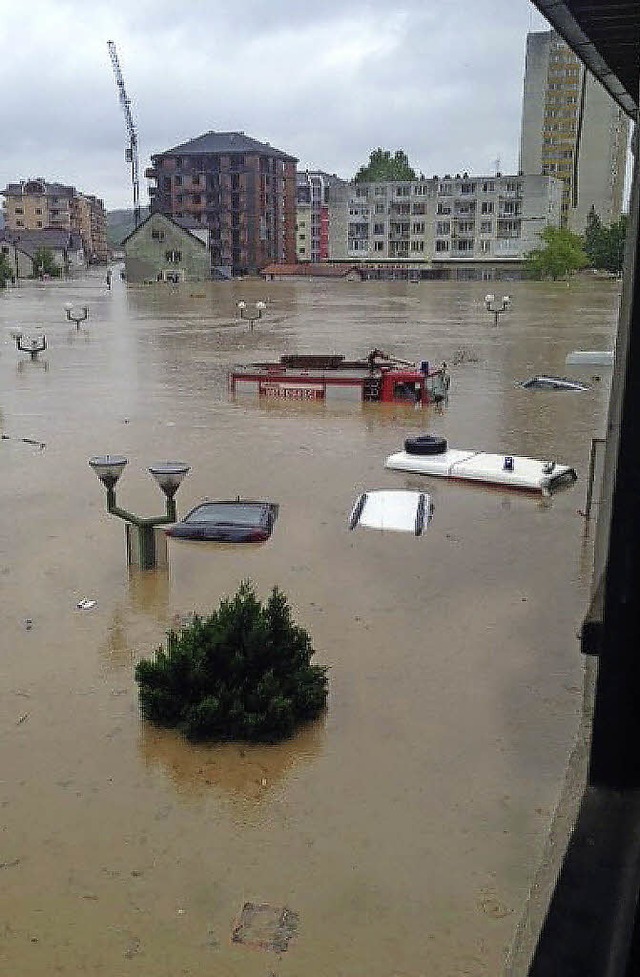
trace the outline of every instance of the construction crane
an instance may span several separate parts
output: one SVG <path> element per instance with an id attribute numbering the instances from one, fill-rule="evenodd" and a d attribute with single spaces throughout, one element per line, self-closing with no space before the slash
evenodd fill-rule
<path id="1" fill-rule="evenodd" d="M 136 127 L 132 116 L 130 99 L 127 94 L 114 42 L 110 40 L 107 43 L 119 94 L 119 100 L 123 110 L 129 139 L 129 143 L 125 150 L 125 161 L 131 164 L 131 176 L 133 195 L 134 226 L 137 228 L 141 220 L 139 193 L 139 163 Z"/>

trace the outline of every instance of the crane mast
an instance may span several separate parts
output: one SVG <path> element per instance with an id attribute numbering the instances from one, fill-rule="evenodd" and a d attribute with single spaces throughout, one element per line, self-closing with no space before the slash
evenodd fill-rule
<path id="1" fill-rule="evenodd" d="M 141 218 L 139 194 L 139 163 L 136 127 L 132 116 L 130 99 L 127 94 L 114 42 L 110 40 L 107 44 L 118 89 L 120 103 L 124 113 L 126 126 L 129 138 L 129 143 L 125 150 L 125 160 L 131 164 L 131 178 L 133 193 L 134 224 L 136 229 L 140 223 Z"/>

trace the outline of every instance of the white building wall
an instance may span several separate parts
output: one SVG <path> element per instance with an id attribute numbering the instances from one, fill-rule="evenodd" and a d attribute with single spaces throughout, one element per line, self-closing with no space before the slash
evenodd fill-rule
<path id="1" fill-rule="evenodd" d="M 542 172 L 542 150 L 544 134 L 545 99 L 547 90 L 547 79 L 552 32 L 537 32 L 527 34 L 522 112 L 519 167 L 523 173 L 534 174 Z"/>
<path id="2" fill-rule="evenodd" d="M 585 92 L 585 101 L 578 159 L 577 194 L 577 207 L 569 212 L 569 228 L 582 235 L 585 230 L 587 214 L 593 206 L 603 223 L 607 225 L 617 220 L 621 214 L 629 123 L 623 111 L 593 76 L 587 73 Z"/>
<path id="3" fill-rule="evenodd" d="M 539 246 L 541 232 L 547 224 L 559 226 L 561 213 L 562 181 L 542 174 L 475 176 L 457 175 L 405 183 L 395 182 L 352 185 L 342 197 L 333 201 L 330 259 L 386 264 L 394 263 L 422 265 L 434 262 L 514 260 L 519 262 L 534 248 Z"/>

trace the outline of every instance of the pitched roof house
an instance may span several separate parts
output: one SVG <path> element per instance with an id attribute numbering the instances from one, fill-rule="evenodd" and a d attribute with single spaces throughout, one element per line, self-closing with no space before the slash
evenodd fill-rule
<path id="1" fill-rule="evenodd" d="M 170 281 L 170 282 L 207 280 L 211 277 L 208 228 L 190 218 L 176 218 L 160 213 L 152 213 L 121 242 L 125 252 L 125 273 L 128 282 Z"/>

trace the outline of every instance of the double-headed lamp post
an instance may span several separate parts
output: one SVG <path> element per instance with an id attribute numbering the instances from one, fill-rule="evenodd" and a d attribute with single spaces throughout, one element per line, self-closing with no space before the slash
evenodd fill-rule
<path id="1" fill-rule="evenodd" d="M 257 301 L 255 304 L 255 311 L 248 307 L 247 303 L 243 300 L 236 302 L 241 318 L 249 321 L 251 330 L 253 330 L 256 321 L 262 318 L 263 313 L 267 307 L 265 302 L 261 301 Z"/>
<path id="2" fill-rule="evenodd" d="M 165 496 L 166 502 L 165 516 L 140 517 L 117 506 L 115 487 L 127 463 L 127 458 L 118 454 L 90 458 L 89 464 L 106 489 L 107 495 L 107 512 L 121 518 L 130 526 L 136 527 L 138 534 L 138 561 L 141 569 L 153 569 L 156 565 L 156 546 L 155 527 L 176 522 L 177 518 L 175 495 L 182 481 L 190 470 L 190 466 L 181 462 L 167 462 L 150 466 L 148 470 L 158 484 Z M 131 557 L 131 551 L 128 544 L 129 563 L 136 562 Z M 126 540 L 129 544 L 129 533 Z"/>
<path id="3" fill-rule="evenodd" d="M 507 295 L 503 296 L 501 300 L 496 298 L 495 294 L 487 294 L 485 297 L 485 306 L 486 310 L 494 315 L 494 325 L 497 326 L 499 321 L 499 316 L 511 308 L 511 298 Z"/>
<path id="4" fill-rule="evenodd" d="M 15 341 L 17 349 L 20 351 L 29 353 L 32 360 L 35 360 L 38 354 L 47 348 L 46 337 L 44 334 L 36 338 L 26 338 L 20 329 L 13 329 L 10 334 Z"/>
<path id="5" fill-rule="evenodd" d="M 79 311 L 74 311 L 74 307 L 71 302 L 67 302 L 64 306 L 66 314 L 67 321 L 74 322 L 77 330 L 79 330 L 80 324 L 88 318 L 89 310 L 88 306 L 82 306 Z"/>

